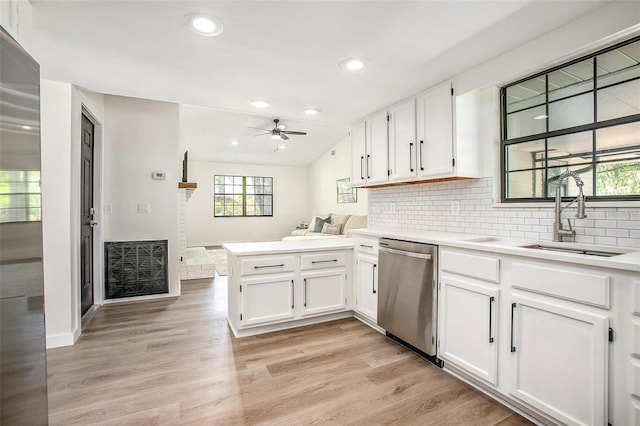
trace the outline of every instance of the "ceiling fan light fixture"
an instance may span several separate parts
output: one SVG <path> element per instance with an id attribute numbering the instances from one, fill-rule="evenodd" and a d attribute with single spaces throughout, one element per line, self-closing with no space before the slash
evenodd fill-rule
<path id="1" fill-rule="evenodd" d="M 257 108 L 266 108 L 270 106 L 270 103 L 264 100 L 254 100 L 250 102 L 250 104 L 251 106 Z"/>
<path id="2" fill-rule="evenodd" d="M 280 140 L 282 139 L 280 135 L 278 134 L 273 134 L 272 133 L 271 138 L 275 140 Z"/>
<path id="3" fill-rule="evenodd" d="M 279 145 L 278 149 L 282 150 L 286 149 L 286 145 L 282 144 L 280 145 Z"/>
<path id="4" fill-rule="evenodd" d="M 308 108 L 304 110 L 305 114 L 308 115 L 312 116 L 317 115 L 320 111 L 319 109 L 315 108 Z"/>
<path id="5" fill-rule="evenodd" d="M 344 70 L 353 72 L 362 70 L 364 68 L 368 65 L 368 60 L 361 58 L 349 58 L 344 60 L 340 63 L 340 67 Z"/>
<path id="6" fill-rule="evenodd" d="M 188 28 L 195 33 L 203 36 L 207 36 L 211 37 L 219 35 L 223 32 L 223 25 L 218 19 L 210 15 L 197 13 L 185 15 L 185 23 Z"/>

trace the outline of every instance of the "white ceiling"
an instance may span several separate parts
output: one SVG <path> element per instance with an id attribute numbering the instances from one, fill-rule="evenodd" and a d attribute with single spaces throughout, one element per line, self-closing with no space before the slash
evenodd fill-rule
<path id="1" fill-rule="evenodd" d="M 94 0 L 72 1 L 35 0 L 33 16 L 33 52 L 41 67 L 42 78 L 69 82 L 95 92 L 186 104 L 181 119 L 182 148 L 189 149 L 192 158 L 216 161 L 268 164 L 308 165 L 347 135 L 347 126 L 373 112 L 416 93 L 562 25 L 608 2 L 598 0 L 340 1 L 116 1 Z M 269 136 L 252 138 L 248 126 L 271 128 L 271 119 L 280 117 L 289 129 L 307 131 L 309 135 L 292 137 L 288 149 L 274 153 Z M 201 37 L 187 30 L 182 23 L 186 14 L 197 12 L 211 13 L 222 21 L 225 31 L 217 37 Z M 371 65 L 360 73 L 343 72 L 338 65 L 341 60 L 355 56 L 367 58 Z M 264 111 L 253 108 L 248 103 L 257 98 L 270 100 L 272 106 Z M 319 115 L 310 119 L 302 111 L 309 106 L 322 109 Z M 239 146 L 230 146 L 232 138 L 241 141 Z"/>

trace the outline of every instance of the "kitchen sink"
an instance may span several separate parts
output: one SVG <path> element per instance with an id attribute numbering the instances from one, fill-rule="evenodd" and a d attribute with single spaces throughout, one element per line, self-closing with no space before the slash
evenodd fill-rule
<path id="1" fill-rule="evenodd" d="M 601 249 L 597 249 L 574 247 L 563 247 L 555 245 L 539 244 L 534 244 L 530 245 L 522 246 L 525 248 L 540 250 L 552 251 L 569 253 L 576 254 L 596 256 L 601 257 L 611 257 L 616 256 L 627 253 L 627 251 L 619 250 L 621 251 L 611 251 L 608 249 L 605 250 Z"/>

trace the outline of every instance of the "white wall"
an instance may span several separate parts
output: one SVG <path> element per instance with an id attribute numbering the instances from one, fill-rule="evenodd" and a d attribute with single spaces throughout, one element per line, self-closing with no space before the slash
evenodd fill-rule
<path id="1" fill-rule="evenodd" d="M 179 136 L 179 106 L 176 104 L 113 96 L 105 96 L 105 115 L 106 123 L 104 137 L 104 204 L 111 206 L 112 212 L 104 215 L 104 241 L 168 240 L 168 266 L 170 295 L 180 295 L 179 264 L 178 212 L 179 204 L 177 184 L 181 177 L 178 162 L 180 157 L 178 148 Z M 151 178 L 152 171 L 163 171 L 166 175 L 165 180 L 155 180 Z M 138 213 L 138 203 L 149 203 L 150 213 Z"/>
<path id="2" fill-rule="evenodd" d="M 308 195 L 307 206 L 307 214 L 309 218 L 313 215 L 320 213 L 331 213 L 361 215 L 366 215 L 368 208 L 368 189 L 357 189 L 357 203 L 337 203 L 337 195 L 336 180 L 350 177 L 350 138 L 346 137 L 330 150 L 325 153 L 309 166 L 307 176 L 307 191 Z M 336 152 L 332 156 L 332 151 Z"/>
<path id="3" fill-rule="evenodd" d="M 187 204 L 186 212 L 187 234 L 188 247 L 217 245 L 228 242 L 259 241 L 279 240 L 290 233 L 307 214 L 307 174 L 305 168 L 206 162 L 189 160 L 189 180 L 198 184 L 198 188 L 193 193 Z M 265 176 L 274 178 L 274 217 L 214 217 L 213 183 L 215 174 L 222 175 Z"/>
<path id="4" fill-rule="evenodd" d="M 80 168 L 81 112 L 83 104 L 99 121 L 104 122 L 104 111 L 103 96 L 76 89 L 69 83 L 41 80 L 41 117 L 42 197 L 43 259 L 47 345 L 48 348 L 73 344 L 80 334 L 79 256 L 80 234 Z M 94 279 L 94 288 L 101 288 L 101 279 Z M 97 146 L 96 158 L 100 158 L 101 152 Z M 101 277 L 101 270 L 97 267 L 96 276 Z M 100 142 L 103 136 L 98 134 L 96 138 Z M 99 254 L 95 254 L 100 265 Z"/>

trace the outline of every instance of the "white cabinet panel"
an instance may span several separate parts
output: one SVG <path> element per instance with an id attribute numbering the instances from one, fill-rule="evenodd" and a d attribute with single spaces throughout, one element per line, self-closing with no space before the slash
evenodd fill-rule
<path id="1" fill-rule="evenodd" d="M 365 123 L 363 122 L 358 124 L 350 130 L 351 154 L 351 170 L 350 183 L 355 186 L 360 185 L 364 185 L 366 182 L 366 138 Z"/>
<path id="2" fill-rule="evenodd" d="M 512 296 L 511 352 L 513 369 L 509 375 L 510 392 L 513 396 L 567 424 L 584 425 L 601 425 L 607 423 L 607 382 L 608 344 L 607 340 L 608 318 L 590 313 L 520 296 Z"/>
<path id="3" fill-rule="evenodd" d="M 295 306 L 294 302 L 295 298 L 294 273 L 288 274 L 276 274 L 259 276 L 241 279 L 242 293 L 242 318 L 241 322 L 243 326 L 255 325 L 280 321 L 294 318 Z"/>
<path id="4" fill-rule="evenodd" d="M 573 268 L 567 268 L 556 265 L 545 266 L 539 263 L 512 262 L 512 287 L 571 300 L 604 308 L 609 308 L 610 278 L 607 274 L 584 273 L 577 271 Z"/>
<path id="5" fill-rule="evenodd" d="M 378 280 L 377 257 L 365 255 L 357 255 L 356 268 L 356 289 L 354 310 L 363 315 L 376 322 L 377 320 L 377 311 L 378 297 L 377 292 Z"/>
<path id="6" fill-rule="evenodd" d="M 387 113 L 385 112 L 372 117 L 366 121 L 366 144 L 367 150 L 365 162 L 366 178 L 368 184 L 382 183 L 388 181 L 388 144 Z"/>
<path id="7" fill-rule="evenodd" d="M 401 180 L 416 177 L 419 162 L 417 157 L 418 149 L 416 142 L 416 99 L 412 99 L 393 107 L 389 111 L 389 168 L 391 180 Z"/>
<path id="8" fill-rule="evenodd" d="M 294 271 L 297 267 L 297 258 L 294 256 L 275 256 L 272 255 L 268 256 L 259 256 L 247 258 L 241 260 L 241 275 L 249 275 L 284 272 Z"/>
<path id="9" fill-rule="evenodd" d="M 439 357 L 463 369 L 474 376 L 496 387 L 498 378 L 497 373 L 498 347 L 497 330 L 498 332 L 499 292 L 496 288 L 443 276 L 441 282 L 439 311 L 440 325 L 439 329 L 440 335 Z"/>
<path id="10" fill-rule="evenodd" d="M 420 168 L 419 176 L 426 177 L 445 176 L 452 175 L 454 171 L 453 158 L 454 160 L 453 115 L 452 91 L 450 83 L 446 83 L 418 96 L 417 101 L 417 122 L 418 160 Z"/>
<path id="11" fill-rule="evenodd" d="M 336 311 L 344 310 L 347 304 L 346 291 L 345 268 L 336 268 L 310 272 L 305 272 L 302 274 L 303 286 L 303 296 L 302 315 L 307 316 Z"/>
<path id="12" fill-rule="evenodd" d="M 499 283 L 499 272 L 500 260 L 497 258 L 471 252 L 468 253 L 444 249 L 441 249 L 440 262 L 441 270 L 494 283 Z"/>

